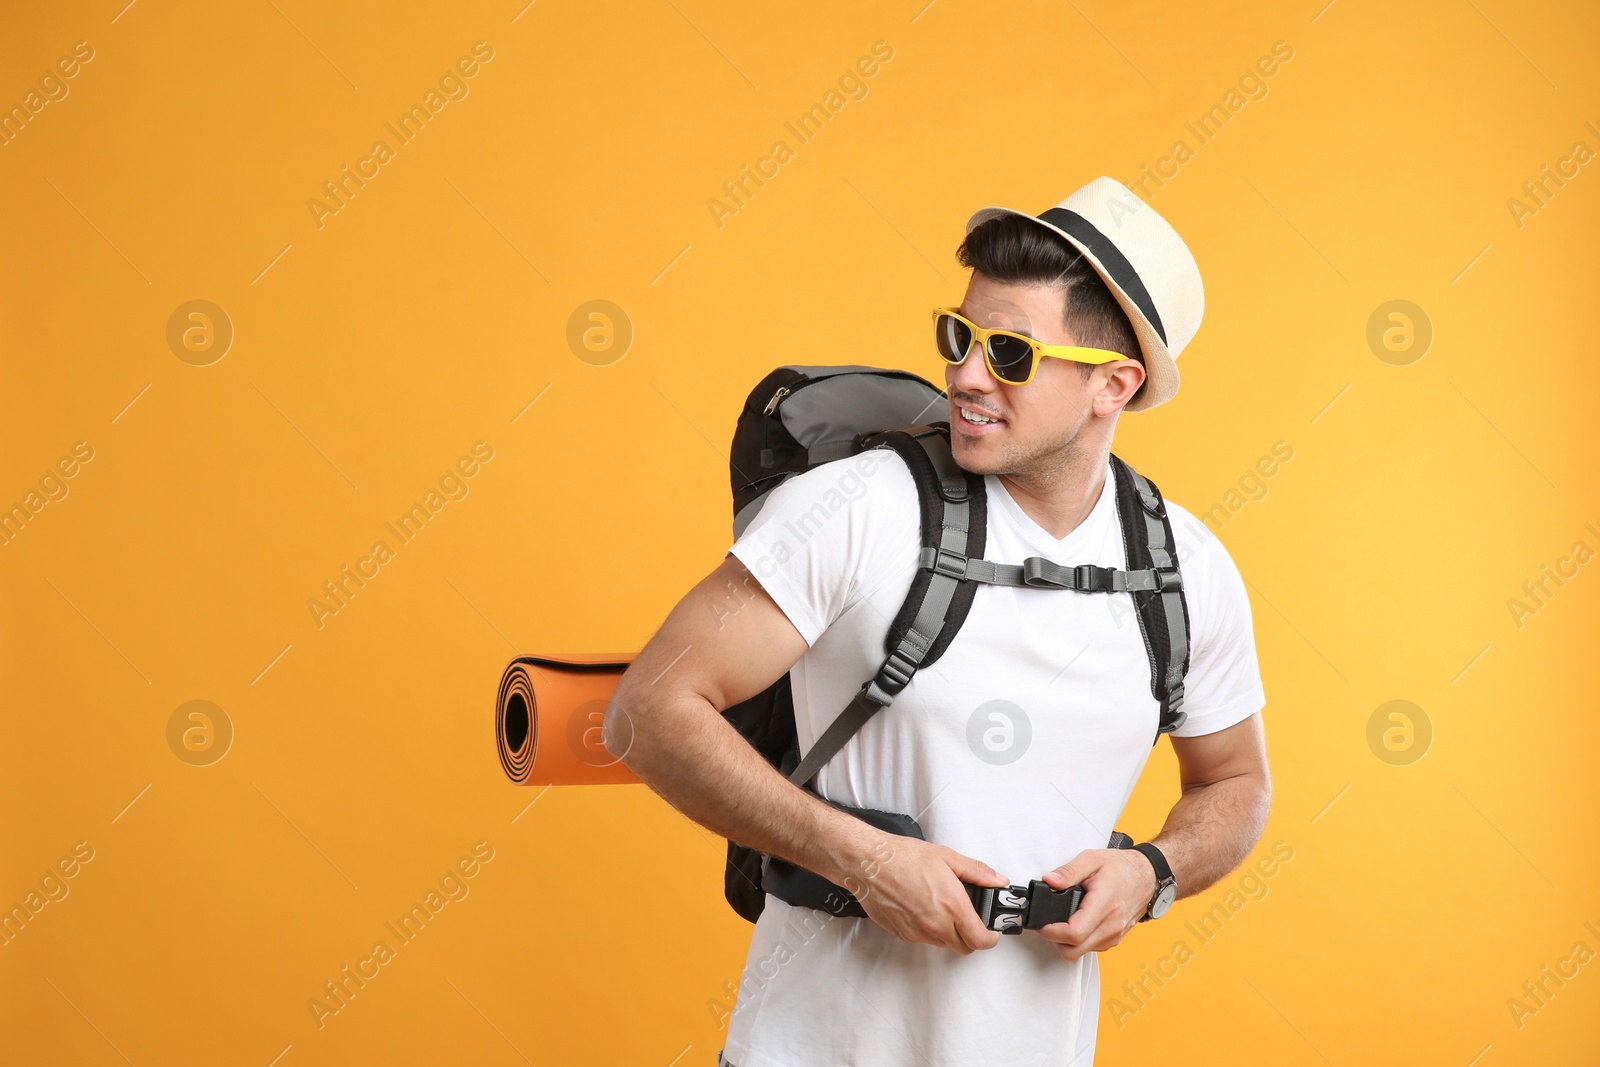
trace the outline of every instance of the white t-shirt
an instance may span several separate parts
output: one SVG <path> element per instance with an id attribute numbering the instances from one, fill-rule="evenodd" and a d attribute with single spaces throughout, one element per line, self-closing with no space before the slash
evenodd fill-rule
<path id="1" fill-rule="evenodd" d="M 1150 690 L 1150 665 L 1129 594 L 980 585 L 963 627 L 938 662 L 922 668 L 889 707 L 878 711 L 819 772 L 814 786 L 830 800 L 916 816 L 927 839 L 983 861 L 1023 886 L 1086 849 L 1104 849 L 1152 749 L 1160 713 Z M 901 940 L 871 921 L 790 905 L 769 895 L 753 935 L 723 1053 L 736 1067 L 880 1067 L 983 1064 L 987 1067 L 1090 1067 L 1098 1024 L 1099 974 L 1095 953 L 1067 962 L 1035 930 L 1001 937 L 996 947 L 967 954 Z M 884 636 L 911 586 L 920 542 L 918 497 L 909 469 L 894 450 L 881 448 L 813 468 L 776 488 L 730 551 L 748 567 L 810 645 L 790 673 L 801 752 L 806 752 L 884 660 Z M 1180 737 L 1213 733 L 1247 718 L 1265 705 L 1244 584 L 1226 549 L 1189 511 L 1167 501 L 1193 632 Z M 1035 555 L 1063 564 L 1127 565 L 1109 461 L 1103 490 L 1089 516 L 1064 539 L 1055 539 L 1024 512 L 995 475 L 986 476 L 988 512 L 985 559 L 1015 564 Z"/>

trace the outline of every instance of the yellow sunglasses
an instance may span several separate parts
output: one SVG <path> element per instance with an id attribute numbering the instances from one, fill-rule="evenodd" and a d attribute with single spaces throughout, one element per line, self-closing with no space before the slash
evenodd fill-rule
<path id="1" fill-rule="evenodd" d="M 982 346 L 987 367 L 997 380 L 1021 386 L 1032 381 L 1041 357 L 1058 358 L 1080 363 L 1101 364 L 1129 358 L 1120 353 L 1102 349 L 1074 346 L 1046 344 L 1026 335 L 1002 329 L 984 329 L 958 313 L 957 308 L 935 308 L 933 313 L 936 329 L 936 343 L 940 356 L 949 363 L 959 365 L 964 361 L 975 339 Z"/>

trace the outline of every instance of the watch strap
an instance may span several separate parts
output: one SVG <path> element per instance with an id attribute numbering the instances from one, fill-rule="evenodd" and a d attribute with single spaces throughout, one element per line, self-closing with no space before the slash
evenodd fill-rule
<path id="1" fill-rule="evenodd" d="M 1175 884 L 1175 878 L 1169 865 L 1160 849 L 1152 843 L 1147 842 L 1134 845 L 1134 850 L 1141 852 L 1151 863 L 1157 878 L 1156 890 L 1139 921 L 1148 921 L 1154 917 L 1151 910 L 1163 889 L 1169 885 Z"/>
<path id="2" fill-rule="evenodd" d="M 1150 861 L 1156 873 L 1158 886 L 1170 880 L 1175 880 L 1171 869 L 1164 856 L 1157 846 L 1147 842 L 1134 845 L 1134 849 L 1144 854 Z"/>

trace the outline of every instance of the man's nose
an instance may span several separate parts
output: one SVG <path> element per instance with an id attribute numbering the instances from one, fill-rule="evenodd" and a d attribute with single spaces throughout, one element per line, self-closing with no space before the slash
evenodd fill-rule
<path id="1" fill-rule="evenodd" d="M 970 344 L 966 357 L 959 365 L 947 365 L 947 370 L 949 390 L 957 390 L 975 393 L 992 393 L 999 387 L 986 363 L 982 347 L 975 338 Z"/>

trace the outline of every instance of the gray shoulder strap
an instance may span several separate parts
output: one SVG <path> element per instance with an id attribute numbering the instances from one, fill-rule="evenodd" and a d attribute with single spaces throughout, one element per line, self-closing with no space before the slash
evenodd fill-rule
<path id="1" fill-rule="evenodd" d="M 842 712 L 834 719 L 789 775 L 791 781 L 803 787 L 808 786 L 819 769 L 880 709 L 889 705 L 910 682 L 952 615 L 952 606 L 961 578 L 945 570 L 931 574 L 909 625 L 874 677 L 865 683 Z M 971 514 L 967 475 L 952 459 L 948 441 L 935 426 L 921 426 L 870 437 L 864 442 L 866 447 L 895 447 L 907 460 L 916 482 L 921 506 L 933 521 L 925 530 L 939 530 L 938 554 L 966 558 Z M 935 474 L 930 485 L 925 477 L 925 468 L 907 452 L 919 445 Z M 914 582 L 908 601 L 916 596 L 919 583 Z"/>

